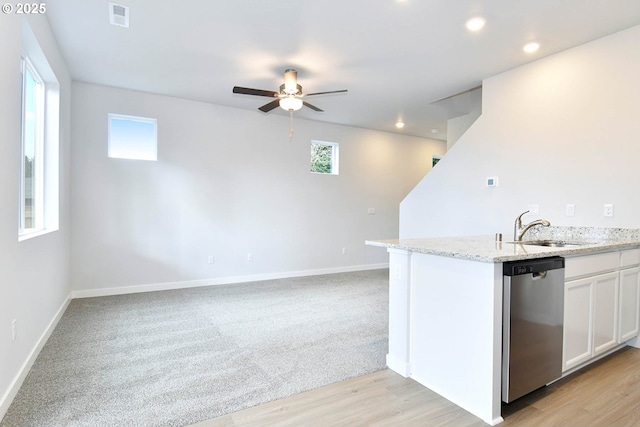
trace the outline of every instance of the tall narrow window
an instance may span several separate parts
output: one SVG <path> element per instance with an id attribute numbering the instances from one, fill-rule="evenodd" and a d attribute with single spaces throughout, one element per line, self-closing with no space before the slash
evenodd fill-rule
<path id="1" fill-rule="evenodd" d="M 310 170 L 312 173 L 329 174 L 338 175 L 339 171 L 338 164 L 338 147 L 339 149 L 338 143 L 311 140 L 311 165 Z"/>
<path id="2" fill-rule="evenodd" d="M 23 21 L 21 38 L 23 53 L 21 64 L 21 101 L 15 106 L 21 110 L 20 137 L 21 150 L 20 157 L 19 202 L 18 240 L 21 241 L 59 230 L 59 214 L 60 102 L 60 85 L 45 55 L 27 22 Z"/>
<path id="3" fill-rule="evenodd" d="M 21 129 L 22 151 L 20 202 L 20 234 L 39 230 L 43 228 L 44 218 L 44 116 L 45 109 L 44 100 L 44 82 L 27 58 L 22 59 L 22 124 Z"/>

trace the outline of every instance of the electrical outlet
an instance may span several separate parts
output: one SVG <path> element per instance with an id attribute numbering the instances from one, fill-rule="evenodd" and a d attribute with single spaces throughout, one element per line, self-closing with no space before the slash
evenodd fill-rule
<path id="1" fill-rule="evenodd" d="M 253 261 L 253 255 L 251 252 L 247 254 L 247 261 Z"/>
<path id="2" fill-rule="evenodd" d="M 214 264 L 214 262 L 215 260 L 213 255 L 209 255 L 207 259 L 207 263 L 210 264 Z"/>
<path id="3" fill-rule="evenodd" d="M 16 340 L 17 332 L 17 319 L 13 319 L 11 323 L 12 335 L 12 341 L 14 341 Z"/>
<path id="4" fill-rule="evenodd" d="M 347 254 L 347 248 L 345 247 L 343 248 L 342 249 L 342 254 L 345 255 Z"/>
<path id="5" fill-rule="evenodd" d="M 566 216 L 573 217 L 575 214 L 575 205 L 573 204 L 567 204 L 566 207 Z"/>
<path id="6" fill-rule="evenodd" d="M 604 207 L 604 217 L 613 217 L 614 215 L 614 205 L 612 204 L 605 204 Z"/>
<path id="7" fill-rule="evenodd" d="M 375 215 L 375 208 L 368 208 L 367 214 L 370 215 Z"/>

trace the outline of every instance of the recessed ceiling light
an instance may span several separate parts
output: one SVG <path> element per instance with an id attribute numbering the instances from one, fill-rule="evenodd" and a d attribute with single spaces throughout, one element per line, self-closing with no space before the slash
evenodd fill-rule
<path id="1" fill-rule="evenodd" d="M 533 42 L 529 42 L 531 43 L 527 43 L 523 48 L 523 51 L 527 53 L 532 53 L 538 50 L 540 46 L 539 43 Z"/>
<path id="2" fill-rule="evenodd" d="M 401 121 L 399 121 L 394 125 L 399 129 L 400 129 L 404 127 L 405 125 L 405 123 Z"/>
<path id="3" fill-rule="evenodd" d="M 440 130 L 437 128 L 432 128 L 431 130 L 431 134 L 432 133 L 434 134 L 439 133 Z"/>
<path id="4" fill-rule="evenodd" d="M 486 22 L 485 18 L 480 17 L 477 17 L 470 19 L 465 24 L 466 28 L 470 31 L 478 31 L 483 28 Z"/>

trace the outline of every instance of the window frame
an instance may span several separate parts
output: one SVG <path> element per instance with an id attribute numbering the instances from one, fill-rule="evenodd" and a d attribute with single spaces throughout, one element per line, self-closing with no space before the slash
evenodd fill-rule
<path id="1" fill-rule="evenodd" d="M 24 197 L 24 184 L 22 176 L 25 172 L 24 166 L 23 133 L 23 117 L 22 92 L 15 101 L 19 117 L 18 130 L 19 135 L 16 141 L 16 157 L 18 178 L 16 192 L 18 198 L 16 207 L 17 215 L 17 238 L 19 242 L 60 230 L 60 121 L 61 117 L 60 102 L 60 84 L 44 52 L 27 21 L 23 19 L 21 32 L 22 54 L 19 64 L 21 72 L 21 78 L 18 82 L 22 91 L 24 77 L 22 59 L 26 58 L 42 82 L 40 94 L 43 108 L 39 126 L 42 150 L 39 154 L 40 170 L 38 197 L 38 215 L 36 227 L 28 228 L 23 228 L 23 220 L 24 208 L 20 199 Z"/>
<path id="2" fill-rule="evenodd" d="M 107 149 L 107 157 L 113 159 L 133 160 L 150 161 L 158 161 L 158 118 L 153 118 L 145 117 L 121 114 L 117 113 L 108 113 L 108 126 Z M 153 124 L 153 153 L 149 152 L 150 153 L 145 152 L 145 156 L 143 157 L 127 155 L 123 155 L 117 152 L 120 148 L 112 146 L 112 137 L 114 133 L 112 129 L 112 119 L 149 124 Z"/>
<path id="3" fill-rule="evenodd" d="M 46 83 L 27 55 L 23 54 L 21 60 L 21 116 L 20 139 L 21 147 L 19 203 L 19 235 L 24 236 L 41 233 L 45 228 L 45 146 Z M 33 147 L 34 157 L 32 165 L 32 173 L 33 185 L 31 210 L 32 214 L 32 223 L 30 228 L 26 223 L 27 208 L 26 204 L 27 194 L 26 176 L 27 134 L 28 121 L 27 116 L 27 81 L 29 73 L 36 83 L 35 96 L 34 122 Z"/>
<path id="4" fill-rule="evenodd" d="M 312 171 L 313 163 L 310 164 L 310 171 L 312 174 L 325 175 L 339 175 L 339 143 L 335 142 L 331 142 L 318 140 L 311 140 L 310 145 L 311 151 L 314 145 L 331 146 L 331 168 L 330 172 L 324 172 Z M 309 159 L 312 163 L 313 158 Z"/>

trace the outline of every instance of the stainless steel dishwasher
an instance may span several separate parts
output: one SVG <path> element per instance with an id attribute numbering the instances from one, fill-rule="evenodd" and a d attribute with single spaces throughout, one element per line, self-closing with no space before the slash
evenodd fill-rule
<path id="1" fill-rule="evenodd" d="M 564 285 L 564 257 L 549 257 L 521 261 L 507 262 L 503 263 L 503 331 L 502 378 L 502 400 L 508 403 L 561 377 L 562 371 Z"/>

